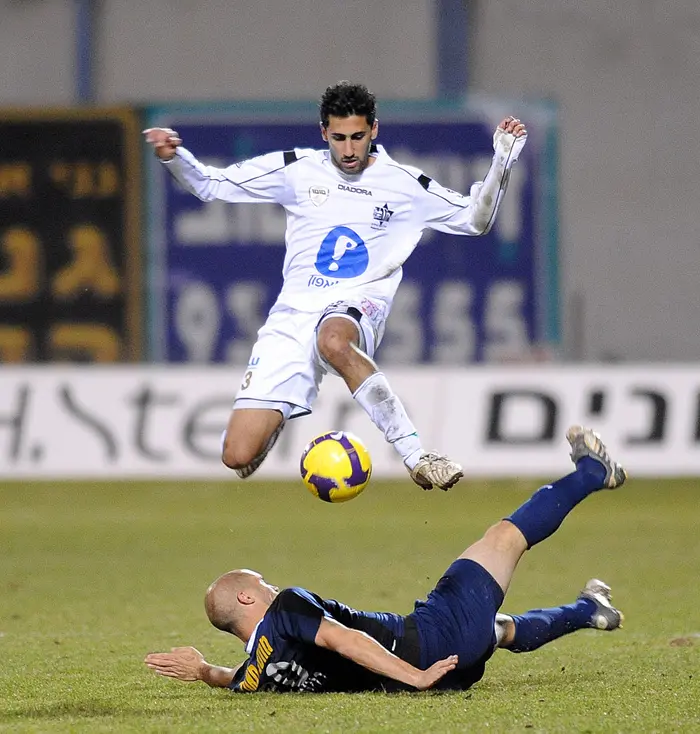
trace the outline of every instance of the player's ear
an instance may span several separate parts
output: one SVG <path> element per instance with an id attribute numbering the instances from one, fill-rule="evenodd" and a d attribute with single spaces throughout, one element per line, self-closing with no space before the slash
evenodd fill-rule
<path id="1" fill-rule="evenodd" d="M 242 605 L 247 606 L 252 604 L 255 602 L 255 598 L 243 591 L 237 591 L 237 601 Z"/>
<path id="2" fill-rule="evenodd" d="M 371 129 L 371 139 L 374 140 L 377 138 L 378 134 L 379 127 L 379 123 L 378 119 L 375 119 Z"/>
<path id="3" fill-rule="evenodd" d="M 320 124 L 320 128 L 322 137 L 325 142 L 328 142 L 328 136 L 326 127 L 324 126 L 322 122 Z"/>

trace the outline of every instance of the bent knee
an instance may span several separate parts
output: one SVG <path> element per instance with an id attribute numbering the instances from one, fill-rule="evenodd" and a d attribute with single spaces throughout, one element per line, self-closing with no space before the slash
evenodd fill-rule
<path id="1" fill-rule="evenodd" d="M 508 520 L 501 520 L 488 528 L 481 541 L 497 552 L 509 552 L 515 549 L 520 549 L 523 544 L 524 539 L 521 531 Z"/>
<path id="2" fill-rule="evenodd" d="M 318 351 L 322 358 L 332 365 L 339 362 L 344 362 L 352 358 L 355 352 L 353 348 L 352 343 L 345 335 L 334 332 L 330 332 L 319 336 L 317 343 Z"/>
<path id="3" fill-rule="evenodd" d="M 227 437 L 222 448 L 222 461 L 224 465 L 231 469 L 241 469 L 252 463 L 262 451 L 263 447 L 260 442 Z"/>
<path id="4" fill-rule="evenodd" d="M 359 327 L 355 322 L 345 318 L 335 318 L 331 317 L 322 323 L 317 335 L 317 348 L 320 355 L 331 364 L 335 361 L 348 359 L 354 354 L 359 342 Z"/>
<path id="5" fill-rule="evenodd" d="M 255 410 L 251 409 L 240 409 L 233 412 L 226 430 L 222 436 L 221 453 L 222 462 L 230 469 L 244 469 L 269 450 L 277 437 L 285 420 L 281 411 L 274 409 Z"/>

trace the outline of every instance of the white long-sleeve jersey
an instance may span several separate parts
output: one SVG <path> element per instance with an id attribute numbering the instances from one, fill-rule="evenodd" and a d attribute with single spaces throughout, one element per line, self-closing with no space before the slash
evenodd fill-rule
<path id="1" fill-rule="evenodd" d="M 229 202 L 273 202 L 284 206 L 287 218 L 283 272 L 284 282 L 276 304 L 308 312 L 324 309 L 328 304 L 342 300 L 381 299 L 388 311 L 402 276 L 402 266 L 417 245 L 426 227 L 458 235 L 482 235 L 491 229 L 506 188 L 510 170 L 526 141 L 497 129 L 495 136 L 493 162 L 484 181 L 473 184 L 468 196 L 446 189 L 416 168 L 395 162 L 380 145 L 371 148 L 375 161 L 359 175 L 344 175 L 333 163 L 328 150 L 301 149 L 268 153 L 223 169 L 202 164 L 186 148 L 178 147 L 176 156 L 164 165 L 180 184 L 203 201 L 221 200 Z"/>

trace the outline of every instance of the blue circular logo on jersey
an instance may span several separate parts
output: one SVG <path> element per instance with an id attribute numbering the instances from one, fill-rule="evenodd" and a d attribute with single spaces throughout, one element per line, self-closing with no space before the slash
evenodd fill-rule
<path id="1" fill-rule="evenodd" d="M 360 275 L 367 269 L 369 261 L 367 248 L 361 237 L 353 230 L 347 227 L 339 226 L 330 231 L 323 241 L 317 255 L 315 266 L 318 271 L 325 276 L 337 278 L 351 278 Z"/>

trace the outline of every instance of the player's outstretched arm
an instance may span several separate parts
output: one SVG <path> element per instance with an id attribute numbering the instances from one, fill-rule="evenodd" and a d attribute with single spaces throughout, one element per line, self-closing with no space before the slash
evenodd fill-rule
<path id="1" fill-rule="evenodd" d="M 506 191 L 508 183 L 510 170 L 521 154 L 527 139 L 527 130 L 525 124 L 518 118 L 510 116 L 501 121 L 496 128 L 493 138 L 494 154 L 490 168 L 483 182 L 479 185 L 475 185 L 470 193 L 472 200 L 471 205 L 475 222 L 481 234 L 487 233 L 492 227 Z"/>
<path id="2" fill-rule="evenodd" d="M 238 162 L 226 168 L 205 165 L 182 145 L 183 141 L 175 130 L 167 128 L 150 128 L 143 131 L 145 141 L 152 146 L 156 155 L 183 188 L 205 202 L 220 200 L 234 203 L 238 202 L 259 203 L 284 203 L 288 198 L 285 170 L 289 162 L 285 152 L 279 151 Z"/>
<path id="3" fill-rule="evenodd" d="M 456 667 L 458 660 L 456 654 L 438 662 L 426 670 L 421 670 L 392 654 L 371 637 L 363 632 L 349 628 L 334 620 L 324 618 L 321 622 L 314 642 L 319 646 L 333 651 L 372 671 L 414 687 L 419 690 L 425 690 L 431 688 L 445 675 Z"/>
<path id="4" fill-rule="evenodd" d="M 187 682 L 201 681 L 212 687 L 228 687 L 234 677 L 237 668 L 230 668 L 212 665 L 207 662 L 201 652 L 193 647 L 175 647 L 168 653 L 149 653 L 144 660 L 145 664 L 159 675 Z"/>
<path id="5" fill-rule="evenodd" d="M 420 197 L 418 205 L 421 209 L 427 226 L 447 233 L 476 236 L 488 233 L 493 225 L 507 188 L 511 168 L 521 153 L 527 138 L 527 130 L 525 124 L 515 117 L 506 117 L 497 125 L 493 138 L 494 154 L 490 168 L 484 179 L 473 184 L 467 197 L 444 188 L 436 182 L 428 179 L 429 183 Z"/>

